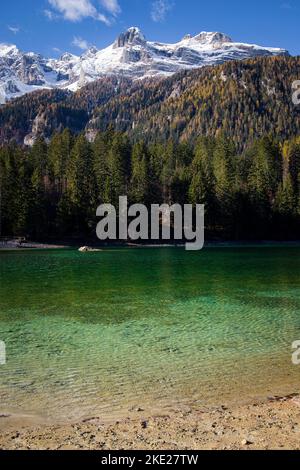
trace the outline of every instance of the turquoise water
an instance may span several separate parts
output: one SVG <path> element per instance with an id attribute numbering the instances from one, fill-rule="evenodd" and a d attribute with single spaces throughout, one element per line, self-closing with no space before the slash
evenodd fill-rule
<path id="1" fill-rule="evenodd" d="M 37 416 L 56 421 L 99 415 L 107 417 L 127 413 L 131 407 L 158 410 L 171 409 L 187 402 L 190 406 L 218 405 L 231 402 L 246 401 L 276 393 L 289 393 L 299 390 L 300 368 L 292 365 L 292 342 L 300 338 L 300 247 L 212 248 L 197 252 L 186 252 L 181 249 L 118 249 L 95 253 L 81 254 L 74 250 L 0 252 L 0 339 L 6 342 L 7 364 L 0 367 L 0 412 L 6 411 Z"/>

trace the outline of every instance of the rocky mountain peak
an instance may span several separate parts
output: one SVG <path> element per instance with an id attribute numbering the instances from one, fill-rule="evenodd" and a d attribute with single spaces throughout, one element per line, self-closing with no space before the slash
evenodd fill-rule
<path id="1" fill-rule="evenodd" d="M 68 61 L 72 60 L 75 56 L 72 54 L 67 52 L 65 53 L 64 54 L 60 56 L 59 60 L 62 61 Z"/>
<path id="2" fill-rule="evenodd" d="M 116 47 L 123 47 L 127 45 L 145 44 L 146 40 L 146 39 L 144 35 L 138 27 L 131 27 L 125 32 L 120 34 L 115 43 Z"/>
<path id="3" fill-rule="evenodd" d="M 212 44 L 217 43 L 221 44 L 226 43 L 231 43 L 233 42 L 231 38 L 227 35 L 223 33 L 217 32 L 202 32 L 193 38 L 199 42 L 199 43 L 208 44 Z"/>
<path id="4" fill-rule="evenodd" d="M 99 51 L 96 47 L 97 46 L 91 46 L 82 56 L 82 58 L 91 58 L 96 55 Z"/>
<path id="5" fill-rule="evenodd" d="M 11 53 L 14 53 L 19 50 L 17 48 L 15 45 L 11 44 L 4 43 L 0 43 L 0 55 L 2 56 L 7 55 Z"/>
<path id="6" fill-rule="evenodd" d="M 203 32 L 193 37 L 189 34 L 175 44 L 147 41 L 141 30 L 136 27 L 132 27 L 118 36 L 115 42 L 103 49 L 98 49 L 94 45 L 80 56 L 67 53 L 63 55 L 58 59 L 49 59 L 35 53 L 24 53 L 14 45 L 8 44 L 0 44 L 0 103 L 39 89 L 67 89 L 71 91 L 76 91 L 83 86 L 105 76 L 123 76 L 134 80 L 150 77 L 167 77 L 183 70 L 189 70 L 205 66 L 212 66 L 232 60 L 242 60 L 262 56 L 288 55 L 287 51 L 283 49 L 233 42 L 231 38 L 225 34 L 218 32 Z"/>

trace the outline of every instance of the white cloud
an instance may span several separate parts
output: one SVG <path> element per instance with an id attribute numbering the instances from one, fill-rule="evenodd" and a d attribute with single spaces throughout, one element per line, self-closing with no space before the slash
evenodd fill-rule
<path id="1" fill-rule="evenodd" d="M 14 34 L 16 34 L 20 32 L 20 28 L 18 27 L 16 27 L 8 26 L 8 29 Z"/>
<path id="2" fill-rule="evenodd" d="M 93 18 L 106 24 L 106 25 L 110 25 L 109 19 L 104 15 L 100 13 L 92 3 L 91 0 L 48 0 L 49 4 L 64 17 L 64 19 L 74 22 L 77 22 L 89 17 Z M 49 18 L 50 19 L 49 15 L 47 15 Z"/>
<path id="3" fill-rule="evenodd" d="M 119 4 L 118 0 L 100 0 L 100 3 L 103 7 L 104 8 L 113 15 L 115 16 L 121 13 L 121 8 Z"/>
<path id="4" fill-rule="evenodd" d="M 87 50 L 89 47 L 89 43 L 84 39 L 80 37 L 74 37 L 72 44 L 73 46 L 77 47 L 82 50 Z"/>
<path id="5" fill-rule="evenodd" d="M 171 11 L 174 5 L 174 4 L 169 1 L 170 0 L 155 0 L 152 4 L 151 17 L 154 22 L 163 22 L 166 18 L 167 15 L 169 11 Z"/>

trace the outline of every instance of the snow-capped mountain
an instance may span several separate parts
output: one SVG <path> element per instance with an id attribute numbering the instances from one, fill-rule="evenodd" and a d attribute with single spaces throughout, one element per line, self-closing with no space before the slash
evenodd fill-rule
<path id="1" fill-rule="evenodd" d="M 58 59 L 47 59 L 38 54 L 32 53 L 24 53 L 13 45 L 0 44 L 0 104 L 10 99 L 38 89 L 53 88 L 67 89 L 74 91 L 104 75 L 120 75 L 136 79 L 159 76 L 169 76 L 179 71 L 202 67 L 208 65 L 217 65 L 229 60 L 240 60 L 259 56 L 282 55 L 289 55 L 285 49 L 258 46 L 233 42 L 231 38 L 222 33 L 214 32 L 203 32 L 195 36 L 188 35 L 176 44 L 168 44 L 147 41 L 142 32 L 135 26 L 120 35 L 113 44 L 102 50 L 93 47 L 80 56 L 67 53 L 63 55 Z"/>

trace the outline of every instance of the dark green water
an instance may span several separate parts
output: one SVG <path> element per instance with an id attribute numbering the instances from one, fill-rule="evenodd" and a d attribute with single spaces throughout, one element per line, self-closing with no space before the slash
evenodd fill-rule
<path id="1" fill-rule="evenodd" d="M 259 248 L 211 248 L 198 252 L 186 252 L 180 249 L 124 249 L 84 254 L 73 251 L 0 252 L 0 339 L 7 343 L 7 364 L 0 367 L 0 411 L 31 414 L 54 420 L 75 419 L 84 416 L 121 414 L 134 406 L 157 410 L 175 407 L 179 404 L 188 403 L 192 406 L 217 405 L 233 401 L 244 401 L 277 393 L 289 393 L 299 390 L 300 368 L 291 364 L 292 341 L 300 339 L 300 248 L 293 247 L 277 248 Z"/>

